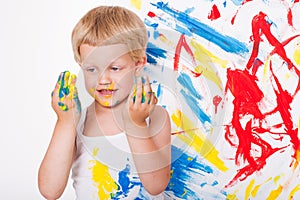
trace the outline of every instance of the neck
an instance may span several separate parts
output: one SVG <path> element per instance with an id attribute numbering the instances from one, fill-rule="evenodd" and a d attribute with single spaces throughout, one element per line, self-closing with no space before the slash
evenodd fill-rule
<path id="1" fill-rule="evenodd" d="M 119 127 L 122 129 L 123 125 L 122 112 L 126 104 L 125 100 L 117 105 L 110 107 L 106 107 L 102 105 L 95 101 L 89 108 L 93 110 L 91 111 L 95 113 L 97 119 L 101 121 L 101 119 L 106 119 L 106 122 L 109 123 L 114 123 Z M 111 120 L 113 121 L 110 121 Z"/>

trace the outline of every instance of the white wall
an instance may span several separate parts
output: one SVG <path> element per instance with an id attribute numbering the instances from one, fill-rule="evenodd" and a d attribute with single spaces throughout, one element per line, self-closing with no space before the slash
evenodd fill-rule
<path id="1" fill-rule="evenodd" d="M 51 100 L 50 95 L 58 76 L 61 71 L 69 70 L 76 74 L 79 69 L 73 59 L 70 36 L 74 26 L 81 17 L 90 9 L 101 4 L 121 4 L 117 1 L 105 1 L 79 0 L 75 1 L 67 0 L 61 1 L 57 0 L 47 1 L 29 0 L 25 1 L 19 0 L 13 0 L 9 1 L 1 2 L 0 13 L 0 37 L 1 45 L 0 62 L 1 67 L 0 80 L 1 94 L 0 103 L 1 107 L 0 154 L 0 177 L 1 181 L 0 185 L 0 199 L 43 199 L 38 190 L 37 183 L 37 174 L 39 166 L 51 137 L 52 131 L 56 118 L 54 111 L 52 111 L 50 102 Z M 74 199 L 74 192 L 70 181 L 67 189 L 61 199 Z M 123 5 L 131 3 L 129 1 L 121 1 Z"/>

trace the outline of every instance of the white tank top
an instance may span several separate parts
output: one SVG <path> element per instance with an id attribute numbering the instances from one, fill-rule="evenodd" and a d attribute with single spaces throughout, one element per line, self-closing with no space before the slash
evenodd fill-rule
<path id="1" fill-rule="evenodd" d="M 163 193 L 155 196 L 150 195 L 143 187 L 135 168 L 129 145 L 126 136 L 124 132 L 111 136 L 104 136 L 90 137 L 83 135 L 84 121 L 85 121 L 87 109 L 84 109 L 77 128 L 76 147 L 77 149 L 72 168 L 72 179 L 74 180 L 73 185 L 78 200 L 113 199 L 126 199 L 130 200 L 137 199 L 167 199 Z"/>

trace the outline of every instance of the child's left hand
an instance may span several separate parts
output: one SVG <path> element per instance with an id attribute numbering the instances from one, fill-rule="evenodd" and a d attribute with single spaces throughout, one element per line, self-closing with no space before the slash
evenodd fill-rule
<path id="1" fill-rule="evenodd" d="M 150 114 L 153 110 L 157 102 L 157 99 L 154 92 L 152 92 L 152 90 L 149 79 L 148 77 L 136 77 L 135 85 L 134 86 L 133 91 L 129 97 L 128 102 L 128 113 L 131 120 L 134 124 L 138 126 L 143 127 L 147 126 L 146 120 L 149 116 Z"/>

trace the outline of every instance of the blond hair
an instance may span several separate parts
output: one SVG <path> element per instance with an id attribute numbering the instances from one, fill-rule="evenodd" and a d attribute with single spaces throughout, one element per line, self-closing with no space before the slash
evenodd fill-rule
<path id="1" fill-rule="evenodd" d="M 145 51 L 148 39 L 147 32 L 146 28 L 142 20 L 133 12 L 125 8 L 117 6 L 100 6 L 95 8 L 94 8 L 84 15 L 76 25 L 73 30 L 72 35 L 72 45 L 76 62 L 82 63 L 80 52 L 80 46 L 83 44 L 87 44 L 93 46 L 100 46 L 105 45 L 122 43 L 128 45 L 129 53 L 133 60 L 136 61 L 140 60 L 145 55 Z"/>

